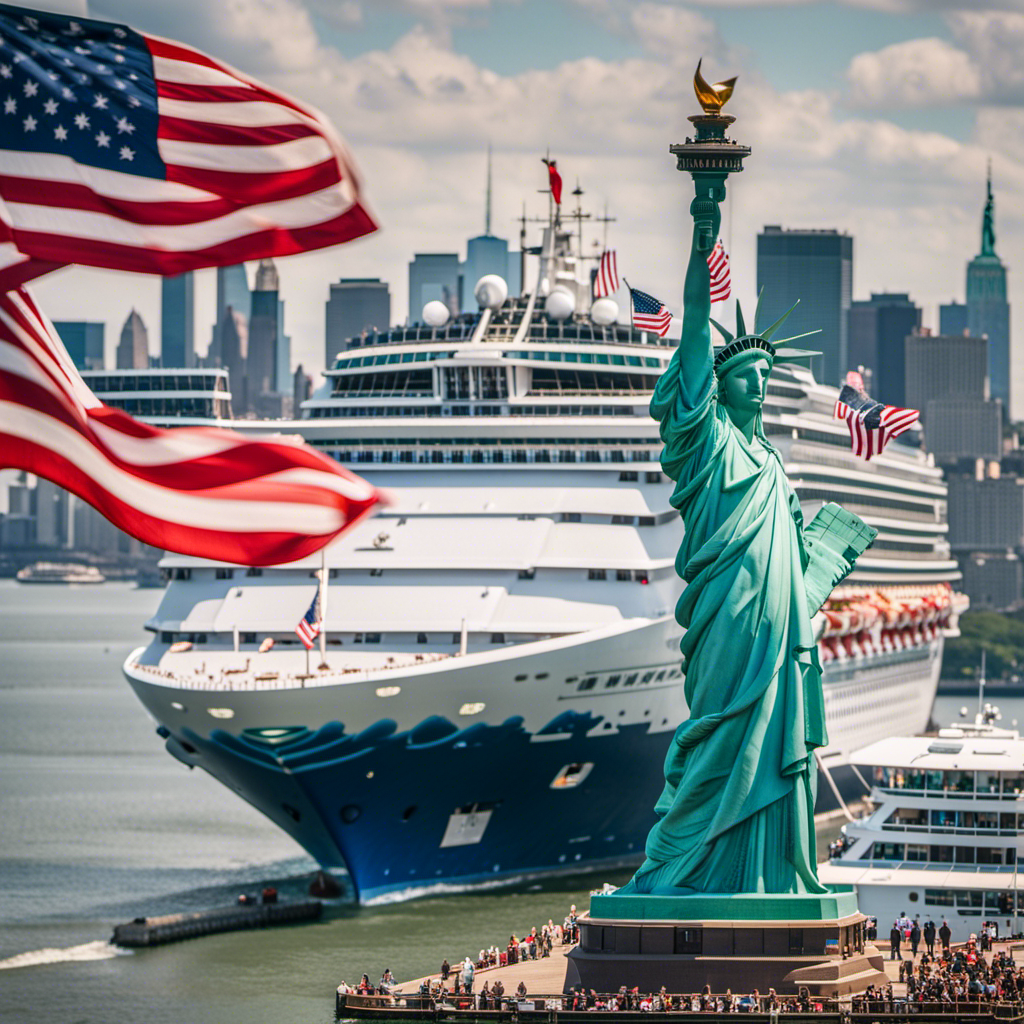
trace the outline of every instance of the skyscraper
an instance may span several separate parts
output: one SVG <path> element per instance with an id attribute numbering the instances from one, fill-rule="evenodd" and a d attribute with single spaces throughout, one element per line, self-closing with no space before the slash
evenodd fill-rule
<path id="1" fill-rule="evenodd" d="M 987 181 L 987 197 L 982 220 L 981 249 L 978 255 L 968 263 L 966 288 L 969 334 L 978 337 L 988 336 L 989 381 L 992 397 L 1002 399 L 1004 409 L 1008 408 L 1010 397 L 1010 349 L 1009 345 L 1010 309 L 1007 300 L 1006 268 L 995 251 L 994 204 L 990 171 Z"/>
<path id="2" fill-rule="evenodd" d="M 195 365 L 194 337 L 194 287 L 193 274 L 189 272 L 178 276 L 162 278 L 161 293 L 161 366 L 173 368 L 187 368 Z"/>
<path id="3" fill-rule="evenodd" d="M 246 372 L 248 383 L 248 393 L 251 400 L 263 393 L 277 391 L 277 348 L 279 340 L 278 327 L 279 320 L 278 299 L 279 279 L 273 260 L 268 258 L 260 261 L 256 274 L 254 289 L 251 296 L 251 314 L 249 320 Z"/>
<path id="4" fill-rule="evenodd" d="M 120 335 L 120 339 L 116 354 L 116 368 L 121 369 L 149 369 L 148 333 L 144 323 L 138 312 L 133 308 L 125 322 Z"/>
<path id="5" fill-rule="evenodd" d="M 476 283 L 483 276 L 493 274 L 502 277 L 509 286 L 509 295 L 516 294 L 519 286 L 514 290 L 508 278 L 510 264 L 508 245 L 508 240 L 494 236 L 491 231 L 492 185 L 490 146 L 488 149 L 487 174 L 485 201 L 484 233 L 467 240 L 467 256 L 462 266 L 461 309 L 465 312 L 476 312 L 478 307 L 474 295 Z M 409 319 L 418 319 L 418 312 L 422 312 L 422 302 L 418 311 L 411 306 Z"/>
<path id="6" fill-rule="evenodd" d="M 103 369 L 105 365 L 105 324 L 101 322 L 73 321 L 55 321 L 54 326 L 77 369 Z"/>
<path id="7" fill-rule="evenodd" d="M 988 398 L 987 374 L 988 370 L 987 341 L 983 338 L 973 338 L 962 334 L 950 336 L 944 335 L 933 336 L 921 333 L 907 337 L 904 344 L 905 360 L 905 404 L 926 414 L 925 408 L 927 401 L 953 397 L 983 401 Z"/>
<path id="8" fill-rule="evenodd" d="M 221 364 L 229 373 L 229 386 L 232 396 L 232 405 L 236 414 L 249 412 L 253 396 L 248 384 L 247 375 L 248 319 L 245 314 L 234 310 L 230 306 L 225 309 L 223 318 L 218 330 Z"/>
<path id="9" fill-rule="evenodd" d="M 902 407 L 906 404 L 905 389 L 905 340 L 919 328 L 921 323 L 921 309 L 914 304 L 906 293 L 872 293 L 869 300 L 852 302 L 849 313 L 848 357 L 850 368 L 862 365 L 870 367 L 873 371 L 872 396 L 885 403 Z"/>
<path id="10" fill-rule="evenodd" d="M 811 230 L 801 229 L 787 230 L 778 225 L 767 225 L 757 239 L 757 291 L 764 289 L 761 321 L 769 325 L 800 299 L 799 304 L 789 317 L 784 328 L 787 336 L 821 328 L 822 333 L 805 340 L 807 347 L 824 353 L 813 360 L 816 377 L 823 383 L 836 385 L 850 367 L 848 347 L 848 316 L 852 295 L 853 238 L 834 229 Z"/>
<path id="11" fill-rule="evenodd" d="M 330 293 L 325 312 L 325 364 L 328 368 L 332 365 L 337 354 L 345 348 L 349 339 L 359 335 L 364 331 L 386 330 L 390 324 L 391 299 L 388 284 L 378 278 L 357 278 L 353 279 L 341 279 L 338 283 L 330 285 Z"/>
<path id="12" fill-rule="evenodd" d="M 966 305 L 953 299 L 952 303 L 939 305 L 939 334 L 947 336 L 963 335 L 968 332 L 968 311 Z"/>
<path id="13" fill-rule="evenodd" d="M 462 278 L 460 261 L 457 253 L 417 253 L 409 266 L 409 307 L 408 322 L 421 322 L 423 306 L 429 301 L 438 300 L 444 303 L 454 316 L 460 311 L 462 304 Z M 475 285 L 475 279 L 469 286 Z"/>
<path id="14" fill-rule="evenodd" d="M 244 264 L 217 268 L 217 294 L 216 319 L 206 360 L 208 366 L 228 366 L 224 361 L 222 350 L 222 338 L 228 317 L 226 311 L 230 308 L 234 314 L 241 315 L 247 328 L 251 302 L 246 272 Z"/>

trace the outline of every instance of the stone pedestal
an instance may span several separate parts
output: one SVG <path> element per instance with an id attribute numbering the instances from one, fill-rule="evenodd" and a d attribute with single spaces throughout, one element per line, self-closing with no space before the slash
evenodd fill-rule
<path id="1" fill-rule="evenodd" d="M 864 942 L 866 916 L 858 912 L 855 893 L 816 895 L 762 894 L 632 895 L 618 896 L 614 894 L 592 896 L 590 918 L 581 922 L 581 942 L 569 953 L 564 991 L 579 985 L 606 994 L 624 986 L 654 993 L 664 986 L 672 993 L 699 992 L 706 984 L 716 993 L 748 994 L 755 988 L 765 995 L 770 987 L 781 993 L 795 993 L 805 986 L 812 995 L 842 996 L 887 983 L 883 959 L 875 947 Z"/>

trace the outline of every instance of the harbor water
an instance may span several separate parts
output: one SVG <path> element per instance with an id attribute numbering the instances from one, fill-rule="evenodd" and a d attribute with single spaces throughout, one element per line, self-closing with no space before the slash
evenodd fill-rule
<path id="1" fill-rule="evenodd" d="M 333 991 L 340 980 L 356 981 L 365 970 L 375 982 L 386 966 L 400 979 L 420 976 L 436 969 L 442 956 L 464 956 L 552 918 L 560 922 L 572 902 L 585 907 L 590 887 L 603 881 L 623 882 L 626 875 L 564 879 L 532 887 L 361 909 L 335 904 L 318 924 L 225 934 L 122 954 L 108 944 L 114 925 L 134 917 L 230 903 L 242 891 L 275 885 L 285 897 L 303 895 L 315 865 L 291 840 L 217 782 L 172 760 L 119 670 L 126 653 L 146 639 L 141 625 L 155 609 L 162 592 L 114 582 L 98 587 L 31 587 L 4 580 L 0 582 L 0 905 L 0 1019 L 21 1024 L 151 1022 L 248 1023 L 265 1020 L 326 1024 L 333 1020 Z M 964 698 L 942 698 L 935 717 L 944 724 L 957 717 Z M 1024 716 L 1024 701 L 1003 702 L 1004 724 Z"/>

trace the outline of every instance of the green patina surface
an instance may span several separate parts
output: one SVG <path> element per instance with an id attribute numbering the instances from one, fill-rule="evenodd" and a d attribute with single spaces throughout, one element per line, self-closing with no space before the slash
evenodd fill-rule
<path id="1" fill-rule="evenodd" d="M 698 921 L 832 921 L 857 913 L 857 900 L 854 892 L 821 894 L 699 894 L 684 896 L 671 896 L 642 894 L 621 896 L 616 894 L 591 896 L 590 914 L 593 919 Z"/>
<path id="2" fill-rule="evenodd" d="M 678 728 L 665 760 L 665 787 L 655 809 L 660 819 L 648 837 L 645 861 L 632 880 L 614 895 L 593 898 L 593 916 L 644 917 L 807 919 L 842 916 L 835 907 L 851 900 L 828 893 L 816 876 L 813 811 L 816 782 L 814 750 L 827 744 L 821 675 L 811 617 L 828 593 L 812 583 L 815 559 L 823 553 L 833 585 L 851 570 L 856 552 L 840 543 L 838 555 L 805 537 L 800 506 L 788 483 L 782 460 L 763 432 L 761 406 L 775 350 L 768 341 L 778 324 L 758 335 L 757 314 L 749 335 L 737 310 L 737 337 L 717 359 L 711 336 L 708 255 L 719 232 L 725 177 L 702 176 L 696 183 L 692 245 L 686 278 L 681 342 L 653 395 L 651 410 L 663 438 L 662 468 L 676 484 L 671 502 L 684 520 L 685 533 L 675 566 L 687 585 L 676 607 L 676 620 L 687 630 L 680 644 L 686 671 L 685 693 L 691 717 Z M 793 900 L 765 894 L 814 894 L 802 910 Z M 846 528 L 860 521 L 834 506 Z"/>

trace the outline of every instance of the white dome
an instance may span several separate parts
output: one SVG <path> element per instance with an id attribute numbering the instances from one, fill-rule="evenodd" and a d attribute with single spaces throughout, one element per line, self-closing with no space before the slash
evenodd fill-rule
<path id="1" fill-rule="evenodd" d="M 503 278 L 495 274 L 489 274 L 480 278 L 475 287 L 474 294 L 479 306 L 483 308 L 497 309 L 501 307 L 508 297 L 508 285 Z"/>
<path id="2" fill-rule="evenodd" d="M 556 288 L 547 297 L 545 301 L 545 311 L 550 318 L 559 321 L 565 320 L 572 316 L 575 306 L 573 297 L 567 290 Z"/>
<path id="3" fill-rule="evenodd" d="M 604 297 L 596 300 L 591 306 L 590 315 L 592 322 L 600 326 L 607 326 L 617 322 L 620 310 L 617 302 L 613 298 Z"/>
<path id="4" fill-rule="evenodd" d="M 448 322 L 450 315 L 450 311 L 446 304 L 438 300 L 432 300 L 425 304 L 422 311 L 422 316 L 423 322 L 432 327 L 439 327 L 443 326 Z"/>

